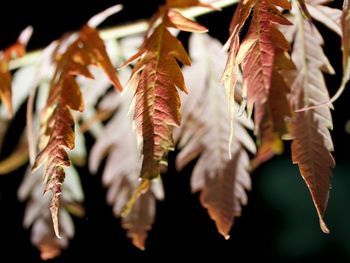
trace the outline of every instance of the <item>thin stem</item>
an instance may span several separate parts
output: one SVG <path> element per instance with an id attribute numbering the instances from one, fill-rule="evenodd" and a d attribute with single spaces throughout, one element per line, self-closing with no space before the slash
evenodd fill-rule
<path id="1" fill-rule="evenodd" d="M 100 31 L 100 35 L 103 40 L 117 39 L 145 32 L 148 28 L 147 20 L 141 20 L 139 21 L 123 25 L 116 26 L 111 28 L 104 29 Z M 34 63 L 35 63 L 42 54 L 42 50 L 38 50 L 27 53 L 24 57 L 11 61 L 9 66 L 11 70 Z M 180 11 L 183 15 L 189 18 L 194 18 L 215 11 L 211 9 L 200 7 L 194 7 Z M 239 0 L 217 0 L 210 3 L 213 6 L 219 9 L 231 5 L 235 4 L 239 2 Z"/>

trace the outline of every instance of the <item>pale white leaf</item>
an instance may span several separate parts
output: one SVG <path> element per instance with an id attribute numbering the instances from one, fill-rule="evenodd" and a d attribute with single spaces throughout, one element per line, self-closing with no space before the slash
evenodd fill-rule
<path id="1" fill-rule="evenodd" d="M 233 122 L 233 132 L 232 146 L 229 145 L 230 127 L 230 116 L 227 106 L 227 100 L 224 89 L 220 84 L 220 75 L 223 70 L 226 53 L 222 52 L 222 45 L 216 40 L 206 35 L 192 34 L 190 41 L 190 54 L 193 59 L 192 68 L 185 67 L 183 71 L 188 90 L 188 96 L 182 96 L 182 111 L 183 121 L 180 129 L 175 130 L 174 134 L 181 148 L 176 160 L 177 169 L 182 168 L 194 158 L 199 158 L 192 172 L 191 183 L 192 191 L 201 191 L 200 200 L 203 206 L 208 209 L 209 215 L 215 222 L 220 233 L 227 238 L 235 217 L 241 214 L 241 206 L 247 203 L 246 190 L 250 189 L 250 179 L 248 171 L 250 161 L 246 149 L 255 154 L 256 147 L 246 128 L 252 128 L 254 123 L 244 114 L 238 117 L 237 110 Z M 229 159 L 229 150 L 231 155 L 233 159 Z"/>

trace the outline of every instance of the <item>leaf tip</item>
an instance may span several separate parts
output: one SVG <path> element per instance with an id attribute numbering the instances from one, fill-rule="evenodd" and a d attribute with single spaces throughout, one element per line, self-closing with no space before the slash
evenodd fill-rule
<path id="1" fill-rule="evenodd" d="M 133 245 L 142 251 L 145 251 L 145 245 L 142 243 L 137 243 L 137 240 L 136 242 L 134 241 L 133 240 Z"/>
<path id="2" fill-rule="evenodd" d="M 115 14 L 116 13 L 117 13 L 123 9 L 123 7 L 121 4 L 117 4 L 101 12 L 90 18 L 87 24 L 89 26 L 93 28 L 95 28 L 98 26 L 110 16 Z"/>
<path id="3" fill-rule="evenodd" d="M 54 229 L 55 234 L 57 238 L 61 239 L 60 233 L 59 232 L 59 228 L 58 215 L 60 203 L 60 192 L 56 193 L 54 193 L 54 194 L 51 201 L 50 208 L 51 215 Z"/>
<path id="4" fill-rule="evenodd" d="M 320 217 L 320 226 L 323 233 L 328 234 L 330 233 L 330 231 L 323 219 L 324 218 Z"/>
<path id="5" fill-rule="evenodd" d="M 28 42 L 32 35 L 33 31 L 33 27 L 30 25 L 28 26 L 23 30 L 18 38 L 18 42 L 25 46 L 26 46 Z"/>

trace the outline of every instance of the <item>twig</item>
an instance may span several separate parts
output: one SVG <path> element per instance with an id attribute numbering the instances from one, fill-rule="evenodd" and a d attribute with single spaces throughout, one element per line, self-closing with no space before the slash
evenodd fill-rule
<path id="1" fill-rule="evenodd" d="M 142 21 L 134 22 L 129 24 L 121 25 L 101 30 L 100 33 L 101 38 L 105 40 L 116 39 L 145 32 L 148 28 L 147 20 L 140 20 Z M 38 60 L 42 53 L 42 50 L 38 50 L 27 53 L 24 57 L 11 61 L 9 66 L 11 70 L 34 63 Z M 189 18 L 194 18 L 215 11 L 211 9 L 200 7 L 194 7 L 180 11 L 183 15 Z M 240 0 L 217 0 L 210 3 L 213 6 L 219 9 L 231 5 L 236 4 Z"/>

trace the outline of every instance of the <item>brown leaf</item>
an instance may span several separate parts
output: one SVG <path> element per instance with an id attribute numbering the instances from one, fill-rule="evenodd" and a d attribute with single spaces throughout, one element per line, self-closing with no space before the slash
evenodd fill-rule
<path id="1" fill-rule="evenodd" d="M 254 169 L 262 163 L 270 159 L 277 154 L 282 154 L 284 149 L 283 145 L 282 138 L 286 139 L 290 138 L 290 125 L 288 121 L 291 117 L 292 114 L 289 100 L 290 88 L 283 76 L 287 74 L 292 75 L 295 71 L 295 66 L 288 54 L 282 49 L 277 49 L 273 69 L 270 89 L 267 101 L 260 107 L 264 107 L 264 116 L 259 126 L 258 141 L 258 151 L 251 164 L 253 169 Z"/>
<path id="2" fill-rule="evenodd" d="M 183 31 L 194 32 L 206 32 L 209 30 L 208 29 L 201 25 L 185 17 L 180 13 L 174 10 L 169 10 L 166 17 L 165 21 L 165 25 L 168 27 L 172 27 Z"/>
<path id="3" fill-rule="evenodd" d="M 295 113 L 291 123 L 291 127 L 293 140 L 292 145 L 292 155 L 293 163 L 298 164 L 300 172 L 309 189 L 318 214 L 322 231 L 328 233 L 329 231 L 323 219 L 324 213 L 327 205 L 330 186 L 330 181 L 332 173 L 330 169 L 336 165 L 331 154 L 333 150 L 333 145 L 329 130 L 332 129 L 332 119 L 330 111 L 330 106 L 323 106 L 315 109 L 302 112 Z M 330 73 L 334 72 L 329 62 L 322 49 L 323 39 L 315 26 L 309 21 L 304 18 L 300 10 L 296 8 L 294 20 L 296 29 L 293 48 L 292 57 L 297 69 L 298 73 L 292 85 L 292 105 L 293 109 L 299 109 L 308 106 L 317 105 L 325 101 L 329 101 L 329 96 L 322 72 Z"/>
<path id="4" fill-rule="evenodd" d="M 9 64 L 12 59 L 24 56 L 25 52 L 25 48 L 28 41 L 32 33 L 32 27 L 28 27 L 22 31 L 16 43 L 7 48 L 0 53 L 0 97 L 2 101 L 6 106 L 10 117 L 13 115 L 12 96 L 11 85 L 12 79 L 11 74 L 9 70 Z"/>
<path id="5" fill-rule="evenodd" d="M 101 67 L 109 78 L 112 83 L 117 89 L 121 90 L 122 88 L 117 78 L 114 67 L 108 57 L 102 40 L 100 39 L 96 30 L 85 25 L 81 30 L 77 39 L 69 45 L 63 55 L 56 54 L 56 60 L 57 66 L 51 82 L 51 87 L 46 105 L 41 114 L 41 139 L 40 143 L 43 149 L 37 156 L 33 168 L 34 169 L 46 162 L 47 164 L 45 174 L 45 192 L 49 190 L 53 191 L 53 196 L 50 207 L 56 235 L 59 236 L 58 215 L 60 202 L 61 188 L 65 175 L 64 168 L 70 166 L 70 162 L 65 148 L 72 149 L 75 147 L 74 138 L 74 121 L 70 110 L 83 111 L 83 100 L 80 89 L 74 76 L 81 75 L 89 78 L 93 78 L 87 66 L 94 65 Z M 56 49 L 59 51 L 60 47 Z"/>
<path id="6" fill-rule="evenodd" d="M 229 144 L 230 120 L 228 109 L 224 102 L 225 98 L 224 90 L 220 88 L 220 81 L 218 77 L 224 66 L 222 62 L 225 56 L 220 43 L 206 35 L 199 35 L 193 34 L 190 39 L 190 54 L 194 61 L 193 67 L 184 69 L 184 75 L 189 85 L 189 95 L 184 98 L 182 107 L 183 117 L 183 122 L 180 129 L 176 131 L 175 136 L 179 142 L 181 150 L 177 157 L 176 162 L 177 169 L 181 169 L 193 159 L 199 158 L 192 172 L 191 185 L 192 191 L 201 191 L 200 200 L 202 205 L 207 208 L 210 216 L 215 222 L 219 232 L 227 239 L 235 217 L 240 216 L 241 212 L 241 205 L 247 204 L 246 190 L 250 189 L 250 180 L 248 171 L 249 159 L 246 148 L 255 153 L 255 144 L 247 132 L 245 126 L 252 128 L 252 123 L 244 116 L 240 117 L 236 115 L 234 119 L 234 131 L 231 148 Z M 231 151 L 232 159 L 228 155 L 229 150 Z"/>
<path id="7" fill-rule="evenodd" d="M 178 88 L 186 93 L 186 88 L 181 71 L 177 61 L 190 66 L 190 59 L 187 54 L 180 41 L 170 34 L 167 28 L 168 25 L 193 31 L 201 31 L 201 27 L 193 22 L 184 18 L 178 13 L 171 9 L 173 7 L 179 7 L 186 2 L 182 1 L 167 1 L 168 6 L 161 7 L 157 13 L 155 18 L 151 19 L 151 28 L 157 18 L 161 18 L 161 23 L 155 28 L 150 36 L 146 35 L 147 36 L 140 50 L 133 56 L 129 58 L 125 65 L 137 60 L 137 62 L 133 70 L 130 82 L 135 86 L 135 104 L 134 119 L 138 137 L 140 142 L 142 142 L 142 152 L 143 160 L 140 177 L 144 180 L 149 180 L 160 176 L 160 164 L 166 164 L 166 156 L 169 151 L 174 149 L 172 134 L 172 127 L 180 125 L 180 101 L 177 89 Z M 186 6 L 199 5 L 198 1 L 187 2 Z M 133 202 L 128 202 L 127 207 L 131 207 Z M 136 200 L 134 195 L 131 200 Z"/>

